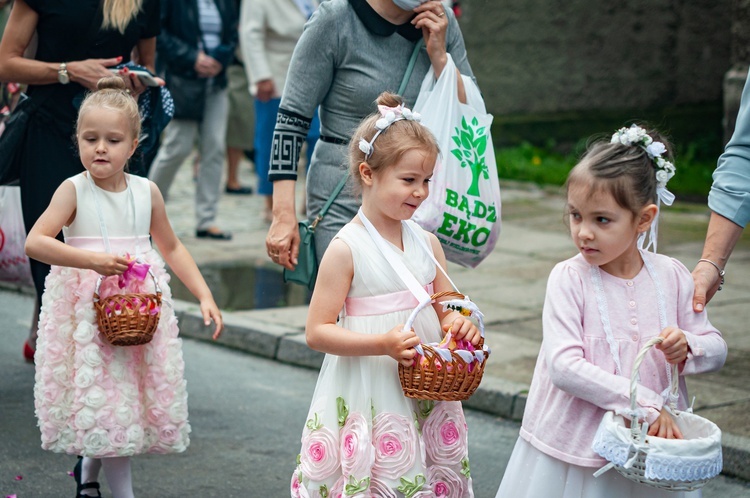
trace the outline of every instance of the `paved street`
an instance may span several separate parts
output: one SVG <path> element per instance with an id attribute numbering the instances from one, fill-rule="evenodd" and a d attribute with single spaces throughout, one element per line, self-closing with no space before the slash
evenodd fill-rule
<path id="1" fill-rule="evenodd" d="M 192 431 L 191 444 L 185 453 L 177 455 L 147 455 L 133 458 L 134 490 L 138 497 L 169 498 L 195 497 L 282 498 L 289 496 L 289 480 L 299 448 L 299 439 L 317 375 L 316 371 L 272 361 L 207 343 L 186 339 L 184 343 Z M 24 362 L 19 348 L 25 338 L 32 306 L 31 296 L 0 290 L 0 321 L 3 325 L 4 339 L 0 344 L 0 361 L 4 368 L 0 383 L 0 496 L 15 495 L 19 498 L 56 498 L 74 495 L 74 480 L 68 474 L 75 462 L 74 457 L 42 451 L 33 409 L 33 366 Z M 473 410 L 466 410 L 469 432 L 471 465 L 476 498 L 490 498 L 494 496 L 518 433 L 519 424 Z M 705 487 L 704 498 L 741 498 L 750 496 L 750 486 L 747 482 L 720 476 Z M 103 497 L 111 496 L 105 488 Z"/>

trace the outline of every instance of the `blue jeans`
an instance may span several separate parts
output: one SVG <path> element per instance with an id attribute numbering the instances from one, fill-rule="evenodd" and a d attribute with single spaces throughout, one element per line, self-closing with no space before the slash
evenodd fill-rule
<path id="1" fill-rule="evenodd" d="M 272 99 L 263 103 L 255 98 L 255 112 L 256 126 L 254 146 L 255 150 L 255 165 L 258 176 L 257 194 L 262 195 L 271 195 L 273 191 L 272 183 L 268 179 L 268 173 L 273 143 L 273 134 L 280 103 L 280 99 Z M 309 166 L 315 145 L 320 135 L 320 122 L 316 108 L 306 140 L 307 144 L 307 168 Z"/>

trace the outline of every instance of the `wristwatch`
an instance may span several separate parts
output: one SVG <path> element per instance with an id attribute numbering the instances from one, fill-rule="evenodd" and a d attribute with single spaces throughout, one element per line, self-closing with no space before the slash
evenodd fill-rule
<path id="1" fill-rule="evenodd" d="M 69 83 L 70 79 L 69 74 L 67 70 L 67 64 L 64 62 L 62 62 L 59 67 L 58 72 L 58 81 L 62 84 L 64 85 Z"/>

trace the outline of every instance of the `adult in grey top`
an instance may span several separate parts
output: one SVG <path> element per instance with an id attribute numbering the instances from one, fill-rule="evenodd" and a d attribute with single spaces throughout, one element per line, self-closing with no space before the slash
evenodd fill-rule
<path id="1" fill-rule="evenodd" d="M 461 31 L 452 11 L 437 1 L 427 1 L 412 11 L 402 9 L 389 0 L 330 0 L 323 2 L 307 24 L 293 55 L 277 118 L 269 176 L 274 183 L 273 202 L 273 220 L 266 239 L 267 251 L 273 261 L 292 270 L 296 264 L 299 245 L 294 193 L 299 152 L 315 109 L 320 106 L 321 137 L 315 148 L 307 178 L 307 216 L 317 215 L 338 183 L 347 173 L 347 145 L 351 134 L 365 116 L 369 114 L 378 95 L 384 91 L 397 92 L 416 43 L 423 38 L 425 43 L 419 54 L 411 77 L 403 95 L 408 108 L 416 101 L 423 78 L 432 64 L 438 76 L 445 65 L 449 52 L 461 74 L 472 76 Z M 316 230 L 316 248 L 319 261 L 329 243 L 341 227 L 356 215 L 359 203 L 351 191 L 345 187 Z"/>

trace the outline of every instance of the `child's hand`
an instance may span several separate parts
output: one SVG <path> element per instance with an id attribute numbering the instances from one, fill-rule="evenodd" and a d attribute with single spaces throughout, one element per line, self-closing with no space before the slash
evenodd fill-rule
<path id="1" fill-rule="evenodd" d="M 403 323 L 392 329 L 383 336 L 384 344 L 386 353 L 404 366 L 411 366 L 416 352 L 413 348 L 421 342 L 420 339 L 413 330 L 403 331 Z"/>
<path id="2" fill-rule="evenodd" d="M 221 312 L 213 299 L 207 299 L 202 301 L 200 305 L 201 312 L 206 326 L 209 326 L 212 319 L 215 324 L 215 329 L 212 338 L 217 341 L 223 329 L 223 321 Z"/>
<path id="3" fill-rule="evenodd" d="M 683 362 L 687 359 L 688 349 L 688 343 L 683 331 L 676 327 L 666 327 L 661 333 L 659 337 L 664 338 L 663 342 L 654 346 L 658 349 L 662 351 L 668 363 L 673 364 L 679 364 Z"/>
<path id="4" fill-rule="evenodd" d="M 669 439 L 683 439 L 683 436 L 674 420 L 666 408 L 663 408 L 660 413 L 659 417 L 657 419 L 649 428 L 648 435 Z"/>
<path id="5" fill-rule="evenodd" d="M 447 323 L 443 325 L 443 331 L 446 332 L 450 329 L 453 336 L 456 340 L 466 340 L 470 342 L 474 345 L 477 345 L 481 337 L 481 333 L 477 327 L 469 318 L 463 316 L 459 316 L 451 323 Z"/>
<path id="6" fill-rule="evenodd" d="M 128 267 L 128 261 L 125 257 L 108 253 L 95 253 L 92 259 L 91 269 L 104 276 L 121 275 Z"/>

